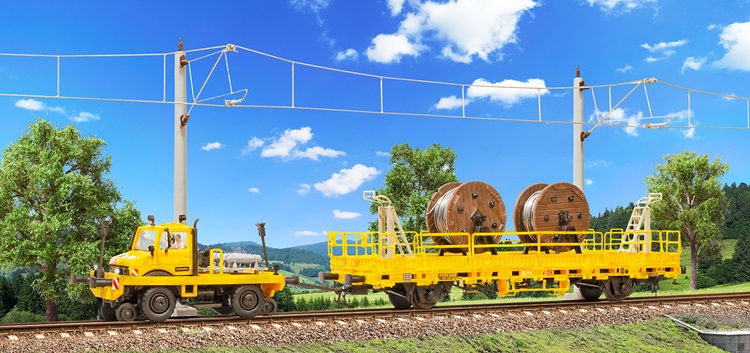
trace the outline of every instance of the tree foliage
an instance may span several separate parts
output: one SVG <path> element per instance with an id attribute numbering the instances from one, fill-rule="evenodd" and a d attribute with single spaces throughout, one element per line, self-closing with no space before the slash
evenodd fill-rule
<path id="1" fill-rule="evenodd" d="M 433 193 L 437 191 L 439 187 L 448 182 L 456 182 L 454 163 L 457 155 L 450 147 L 443 148 L 438 144 L 434 144 L 423 150 L 419 148 L 413 148 L 407 144 L 397 144 L 391 150 L 390 163 L 392 167 L 385 177 L 385 187 L 375 190 L 377 194 L 385 195 L 391 200 L 401 221 L 405 231 L 411 231 L 420 232 L 426 229 L 425 218 L 425 210 Z M 373 203 L 370 208 L 371 214 L 377 214 L 378 205 Z"/>
<path id="2" fill-rule="evenodd" d="M 592 215 L 590 223 L 590 228 L 603 233 L 611 230 L 615 228 L 620 228 L 625 229 L 629 222 L 632 212 L 635 207 L 634 203 L 630 202 L 627 207 L 620 206 L 616 206 L 613 210 L 605 209 L 605 211 L 595 216 Z"/>
<path id="3" fill-rule="evenodd" d="M 697 268 L 701 247 L 707 244 L 717 244 L 721 237 L 721 227 L 724 221 L 724 211 L 726 207 L 726 200 L 722 186 L 718 179 L 728 171 L 729 166 L 721 162 L 719 158 L 711 162 L 707 155 L 698 155 L 694 152 L 684 152 L 679 154 L 664 156 L 666 163 L 662 165 L 657 165 L 657 171 L 653 175 L 646 178 L 649 192 L 659 192 L 663 194 L 663 201 L 656 203 L 652 206 L 653 218 L 665 228 L 681 230 L 683 244 L 689 247 L 691 252 L 691 289 L 697 289 Z"/>
<path id="4" fill-rule="evenodd" d="M 46 300 L 46 316 L 49 321 L 57 321 L 57 301 L 65 293 L 69 272 L 86 273 L 94 260 L 98 260 L 100 240 L 98 225 L 101 221 L 113 215 L 121 198 L 112 180 L 108 176 L 112 158 L 101 156 L 105 141 L 95 137 L 82 137 L 80 131 L 70 126 L 61 129 L 44 120 L 37 119 L 20 138 L 5 149 L 0 164 L 0 265 L 15 268 L 35 268 L 41 270 L 41 277 L 36 283 L 36 288 Z M 112 226 L 119 226 L 121 222 L 114 218 Z M 126 204 L 125 208 L 132 214 L 132 205 Z M 115 235 L 125 231 L 114 230 Z"/>
<path id="5" fill-rule="evenodd" d="M 725 239 L 737 239 L 746 234 L 750 234 L 750 186 L 743 182 L 738 185 L 734 183 L 724 186 L 724 191 L 728 201 L 728 206 L 725 213 L 725 223 L 722 229 L 722 234 Z"/>

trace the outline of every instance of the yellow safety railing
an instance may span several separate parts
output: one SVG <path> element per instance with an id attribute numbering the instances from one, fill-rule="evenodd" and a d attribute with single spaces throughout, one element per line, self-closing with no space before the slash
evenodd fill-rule
<path id="1" fill-rule="evenodd" d="M 442 233 L 438 234 L 424 233 L 419 234 L 411 233 L 412 237 L 411 243 L 415 256 L 426 256 L 433 254 L 450 252 L 471 255 L 478 253 L 501 252 L 554 252 L 556 247 L 579 248 L 582 252 L 593 251 L 681 253 L 680 232 L 675 230 L 627 231 L 620 229 L 614 229 L 605 233 L 589 230 L 584 232 L 578 231 L 563 232 L 559 231 L 550 231 L 483 233 Z M 328 252 L 330 257 L 389 257 L 399 255 L 395 240 L 396 234 L 379 234 L 375 232 L 328 232 Z M 564 235 L 575 236 L 585 234 L 584 242 L 541 242 L 542 235 L 556 235 L 564 240 Z M 451 237 L 454 244 L 438 245 L 432 240 L 432 236 Z M 523 242 L 521 238 L 536 239 L 536 242 Z M 494 237 L 500 237 L 500 241 L 494 242 Z M 630 239 L 624 243 L 621 239 Z"/>

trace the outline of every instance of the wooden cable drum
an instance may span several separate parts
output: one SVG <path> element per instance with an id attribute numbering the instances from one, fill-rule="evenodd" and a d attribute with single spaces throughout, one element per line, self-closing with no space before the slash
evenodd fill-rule
<path id="1" fill-rule="evenodd" d="M 465 183 L 454 182 L 445 184 L 439 188 L 437 192 L 433 194 L 426 210 L 426 223 L 429 233 L 474 233 L 476 225 L 471 217 L 477 211 L 487 217 L 483 225 L 488 232 L 504 232 L 506 221 L 506 210 L 505 205 L 501 197 L 493 187 L 481 181 L 472 181 Z M 467 244 L 467 236 L 436 236 L 431 236 L 436 245 L 456 245 Z M 443 249 L 447 252 L 465 252 L 466 248 L 455 248 L 453 249 Z M 495 236 L 491 239 L 497 244 L 500 240 L 501 236 Z M 475 252 L 479 253 L 489 250 L 485 248 L 478 248 Z"/>
<path id="2" fill-rule="evenodd" d="M 535 184 L 528 187 L 523 191 L 515 203 L 514 216 L 515 229 L 520 232 L 543 231 L 563 231 L 563 224 L 567 223 L 567 228 L 587 232 L 590 221 L 590 210 L 584 194 L 579 188 L 572 184 L 564 182 L 560 182 L 549 185 L 545 184 Z M 574 235 L 573 239 L 562 239 L 556 234 L 544 234 L 539 236 L 541 243 L 570 242 L 583 242 L 586 234 L 582 233 Z M 537 235 L 520 235 L 520 241 L 527 243 L 537 243 Z M 560 252 L 573 250 L 577 247 L 567 246 L 561 246 Z M 556 246 L 552 245 L 547 247 L 541 247 L 543 251 L 555 250 Z M 566 215 L 570 216 L 567 222 L 560 220 Z"/>

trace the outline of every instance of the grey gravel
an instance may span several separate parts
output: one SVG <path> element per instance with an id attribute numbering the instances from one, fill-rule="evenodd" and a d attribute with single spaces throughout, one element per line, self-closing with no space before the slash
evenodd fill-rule
<path id="1" fill-rule="evenodd" d="M 142 334 L 136 334 L 131 330 L 122 330 L 113 336 L 104 331 L 94 332 L 94 337 L 86 337 L 83 332 L 70 332 L 70 337 L 64 338 L 57 333 L 38 339 L 30 334 L 18 334 L 18 340 L 12 340 L 7 337 L 0 337 L 0 352 L 53 352 L 57 353 L 78 352 L 109 352 L 126 350 L 141 351 L 176 349 L 193 349 L 208 346 L 263 346 L 286 345 L 322 341 L 365 340 L 393 338 L 458 335 L 462 336 L 480 334 L 548 329 L 571 329 L 602 325 L 614 325 L 641 322 L 665 315 L 680 315 L 684 313 L 710 313 L 716 315 L 750 316 L 750 303 L 739 301 L 727 301 L 717 304 L 662 306 L 644 306 L 608 308 L 603 311 L 595 309 L 558 311 L 552 309 L 546 314 L 541 311 L 500 311 L 476 315 L 454 316 L 425 316 L 422 321 L 412 316 L 401 320 L 394 318 L 384 318 L 385 322 L 370 318 L 360 320 L 352 319 L 324 321 L 322 326 L 314 322 L 298 322 L 299 328 L 291 323 L 279 323 L 279 329 L 268 323 L 254 323 L 234 325 L 234 330 L 226 326 L 211 326 L 209 330 L 199 327 L 169 329 L 163 333 L 153 329 L 142 330 Z"/>

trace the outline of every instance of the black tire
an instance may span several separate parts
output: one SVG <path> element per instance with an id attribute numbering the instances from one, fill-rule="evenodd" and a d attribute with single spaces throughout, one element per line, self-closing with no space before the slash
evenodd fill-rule
<path id="1" fill-rule="evenodd" d="M 254 317 L 262 310 L 265 298 L 263 293 L 259 286 L 255 285 L 247 285 L 237 288 L 232 294 L 231 299 L 232 307 L 237 315 L 244 319 L 248 319 Z"/>
<path id="2" fill-rule="evenodd" d="M 261 311 L 262 315 L 271 315 L 275 313 L 277 309 L 277 304 L 275 300 L 271 298 L 265 298 Z"/>
<path id="3" fill-rule="evenodd" d="M 224 305 L 220 307 L 211 307 L 211 310 L 215 312 L 215 313 L 219 315 L 226 316 L 235 315 L 234 309 L 230 306 L 226 305 Z"/>
<path id="4" fill-rule="evenodd" d="M 599 287 L 594 287 L 582 285 L 579 288 L 582 297 L 587 301 L 595 301 L 599 299 L 603 292 L 601 288 Z"/>
<path id="5" fill-rule="evenodd" d="M 396 310 L 407 310 L 411 308 L 411 303 L 406 297 L 406 292 L 402 285 L 396 285 L 387 292 L 389 300 Z"/>
<path id="6" fill-rule="evenodd" d="M 135 321 L 138 315 L 135 305 L 131 303 L 123 303 L 115 310 L 117 321 Z"/>
<path id="7" fill-rule="evenodd" d="M 440 298 L 442 297 L 442 292 L 439 288 L 429 287 L 416 287 L 412 292 L 410 299 L 412 306 L 416 309 L 425 310 L 432 309 Z"/>
<path id="8" fill-rule="evenodd" d="M 604 283 L 603 290 L 606 297 L 610 301 L 621 301 L 625 299 L 632 293 L 633 289 L 633 282 L 630 278 L 616 277 L 611 277 Z"/>
<path id="9" fill-rule="evenodd" d="M 176 303 L 176 297 L 170 290 L 164 287 L 154 287 L 146 290 L 141 299 L 140 307 L 145 317 L 151 321 L 160 322 L 164 321 L 171 317 L 175 309 Z"/>
<path id="10" fill-rule="evenodd" d="M 99 312 L 100 315 L 104 321 L 116 321 L 117 319 L 116 313 L 115 311 L 109 303 L 103 303 L 100 307 Z"/>

